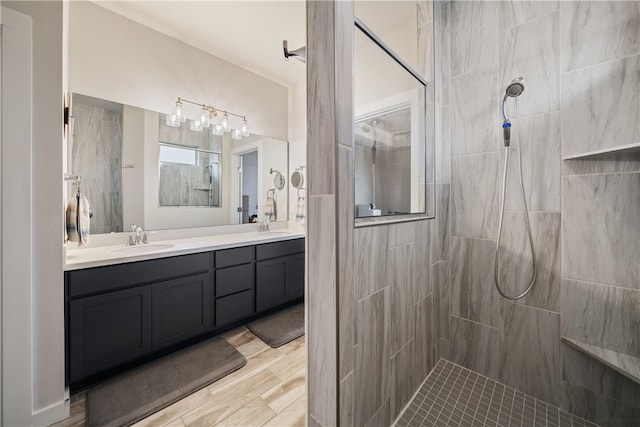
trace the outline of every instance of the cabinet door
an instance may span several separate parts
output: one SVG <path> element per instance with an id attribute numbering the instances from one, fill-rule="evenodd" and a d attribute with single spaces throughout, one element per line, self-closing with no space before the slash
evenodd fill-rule
<path id="1" fill-rule="evenodd" d="M 287 302 L 288 300 L 288 294 L 286 285 L 287 265 L 288 256 L 265 261 L 256 262 L 256 308 L 258 312 L 266 310 Z"/>
<path id="2" fill-rule="evenodd" d="M 289 300 L 293 300 L 304 296 L 305 276 L 305 253 L 292 256 L 287 259 L 287 287 Z"/>
<path id="3" fill-rule="evenodd" d="M 144 356 L 151 351 L 151 302 L 149 285 L 72 300 L 69 307 L 69 356 L 70 382 L 76 381 L 131 360 Z"/>
<path id="4" fill-rule="evenodd" d="M 150 285 L 152 290 L 152 318 L 153 322 L 152 335 L 152 346 L 154 351 L 204 333 L 211 328 L 211 283 L 209 274 L 205 273 L 157 283 Z"/>

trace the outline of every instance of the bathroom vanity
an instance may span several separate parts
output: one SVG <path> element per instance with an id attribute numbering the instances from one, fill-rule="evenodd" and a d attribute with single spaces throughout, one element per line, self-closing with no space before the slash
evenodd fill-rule
<path id="1" fill-rule="evenodd" d="M 77 249 L 71 254 L 65 272 L 65 309 L 67 364 L 67 381 L 73 390 L 85 387 L 114 374 L 217 334 L 284 306 L 301 301 L 304 295 L 305 240 L 301 233 L 242 233 L 237 235 L 215 236 L 158 243 L 148 246 L 149 253 L 144 254 L 145 246 L 130 247 L 131 257 L 126 247 Z"/>

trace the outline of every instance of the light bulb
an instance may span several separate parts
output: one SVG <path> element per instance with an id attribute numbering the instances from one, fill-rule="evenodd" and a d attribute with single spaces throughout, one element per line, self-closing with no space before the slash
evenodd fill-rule
<path id="1" fill-rule="evenodd" d="M 235 140 L 239 140 L 242 139 L 242 131 L 239 129 L 232 129 L 231 132 L 231 138 Z"/>
<path id="2" fill-rule="evenodd" d="M 222 127 L 224 132 L 228 132 L 231 130 L 229 126 L 229 122 L 227 113 L 225 111 L 222 122 Z"/>
<path id="3" fill-rule="evenodd" d="M 218 136 L 222 136 L 224 133 L 223 129 L 221 124 L 214 124 L 211 126 L 212 130 L 212 134 Z"/>
<path id="4" fill-rule="evenodd" d="M 208 109 L 203 105 L 203 106 L 200 112 L 199 119 L 200 123 L 203 128 L 208 128 L 210 125 L 210 117 L 211 115 Z"/>
<path id="5" fill-rule="evenodd" d="M 199 132 L 203 130 L 202 125 L 199 120 L 192 120 L 190 124 L 190 129 L 193 131 Z"/>
<path id="6" fill-rule="evenodd" d="M 241 133 L 243 137 L 247 137 L 251 135 L 250 134 L 248 127 L 248 124 L 246 118 L 243 118 L 243 120 L 241 128 Z"/>
<path id="7" fill-rule="evenodd" d="M 169 114 L 167 115 L 166 116 L 166 125 L 172 127 L 178 127 L 180 126 L 180 122 L 178 118 L 175 114 Z"/>
<path id="8" fill-rule="evenodd" d="M 181 123 L 185 121 L 186 119 L 182 106 L 182 101 L 178 100 L 173 108 L 172 115 L 176 115 L 175 116 Z"/>

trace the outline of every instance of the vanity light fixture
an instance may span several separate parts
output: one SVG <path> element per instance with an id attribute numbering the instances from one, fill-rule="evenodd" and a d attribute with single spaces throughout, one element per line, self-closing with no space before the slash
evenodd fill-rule
<path id="1" fill-rule="evenodd" d="M 184 99 L 179 97 L 172 110 L 171 114 L 167 115 L 166 124 L 172 127 L 178 127 L 187 120 L 183 106 L 183 102 L 201 107 L 196 120 L 190 120 L 190 129 L 194 131 L 202 131 L 203 129 L 210 128 L 213 135 L 221 136 L 225 133 L 231 132 L 232 139 L 239 139 L 250 136 L 250 133 L 246 116 L 223 110 L 204 104 Z M 239 130 L 231 127 L 230 116 L 234 116 L 242 120 Z M 219 112 L 223 114 L 220 122 L 215 122 Z"/>

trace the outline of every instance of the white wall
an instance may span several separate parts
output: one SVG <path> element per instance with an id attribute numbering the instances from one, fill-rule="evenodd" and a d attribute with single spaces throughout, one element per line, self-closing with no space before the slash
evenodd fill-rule
<path id="1" fill-rule="evenodd" d="M 295 221 L 296 217 L 297 201 L 297 190 L 290 184 L 290 177 L 293 172 L 301 166 L 306 166 L 306 78 L 292 87 L 289 92 L 289 167 L 287 180 L 286 184 L 289 190 L 289 221 Z M 296 61 L 290 61 L 292 66 L 306 66 Z M 306 179 L 306 168 L 302 171 L 305 178 L 303 186 L 306 188 L 307 184 Z"/>
<path id="2" fill-rule="evenodd" d="M 31 1 L 27 2 L 2 2 L 2 5 L 31 16 L 33 20 L 33 54 L 32 167 L 33 197 L 31 201 L 32 222 L 30 227 L 34 239 L 30 242 L 31 256 L 31 299 L 14 308 L 19 311 L 31 312 L 31 329 L 27 331 L 32 347 L 31 354 L 21 355 L 30 370 L 30 376 L 21 377 L 15 387 L 31 389 L 31 396 L 26 396 L 29 414 L 21 414 L 22 420 L 26 416 L 30 424 L 45 425 L 56 421 L 68 413 L 68 408 L 64 406 L 65 393 L 64 380 L 63 253 L 63 175 L 61 166 L 63 162 L 63 120 L 62 101 L 65 88 L 65 52 L 64 39 L 65 5 L 60 1 Z M 4 396 L 10 395 L 13 390 L 4 388 Z M 14 286 L 29 286 L 29 283 L 15 283 Z M 19 407 L 11 407 L 10 410 L 21 411 Z M 13 102 L 21 102 L 20 98 L 15 98 Z"/>
<path id="3" fill-rule="evenodd" d="M 287 88 L 197 49 L 184 43 L 141 25 L 89 2 L 70 2 L 69 85 L 71 91 L 164 113 L 169 113 L 178 96 L 246 115 L 253 133 L 286 140 L 288 135 L 287 121 L 288 109 Z"/>

